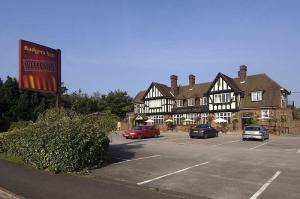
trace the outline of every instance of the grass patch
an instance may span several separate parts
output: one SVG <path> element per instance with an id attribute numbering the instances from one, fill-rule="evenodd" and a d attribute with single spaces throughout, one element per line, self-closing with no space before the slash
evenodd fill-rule
<path id="1" fill-rule="evenodd" d="M 19 164 L 25 165 L 25 163 L 22 158 L 23 157 L 18 156 L 5 152 L 4 153 L 0 153 L 0 159 L 9 161 Z"/>

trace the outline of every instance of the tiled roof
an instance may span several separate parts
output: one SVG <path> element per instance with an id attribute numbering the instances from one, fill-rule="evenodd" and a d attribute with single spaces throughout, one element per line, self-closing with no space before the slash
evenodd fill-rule
<path id="1" fill-rule="evenodd" d="M 256 74 L 258 75 L 247 76 L 245 83 L 241 83 L 239 79 L 240 78 L 234 78 L 235 83 L 237 84 L 240 89 L 244 92 L 244 96 L 241 100 L 241 108 L 246 108 L 267 107 L 273 107 L 280 106 L 281 102 L 281 94 L 280 90 L 284 87 L 282 87 L 268 76 L 269 75 L 263 74 Z M 259 102 L 252 102 L 251 99 L 251 92 L 253 92 L 254 91 L 263 91 L 263 100 Z"/>
<path id="2" fill-rule="evenodd" d="M 231 78 L 221 73 L 219 73 L 225 80 L 230 83 L 234 90 L 243 92 L 244 96 L 241 100 L 241 108 L 252 108 L 261 107 L 280 106 L 281 101 L 281 94 L 280 90 L 282 89 L 286 92 L 288 91 L 282 87 L 268 76 L 265 74 L 260 74 L 247 76 L 245 83 L 241 83 L 239 78 Z M 169 97 L 177 99 L 181 99 L 198 98 L 202 97 L 206 94 L 213 82 L 202 83 L 200 84 L 195 84 L 192 88 L 188 85 L 178 87 L 178 93 L 175 97 L 171 93 L 171 88 L 163 84 L 154 82 L 150 85 L 154 84 L 157 88 L 165 97 Z M 263 91 L 263 101 L 259 102 L 251 102 L 251 91 Z M 143 103 L 143 99 L 147 91 L 140 91 L 134 99 L 134 103 Z"/>
<path id="3" fill-rule="evenodd" d="M 134 97 L 133 102 L 136 103 L 144 103 L 142 100 L 146 92 L 147 91 L 141 91 Z"/>
<path id="4" fill-rule="evenodd" d="M 153 82 L 153 83 L 156 87 L 162 94 L 163 95 L 166 97 L 172 97 L 174 96 L 170 93 L 171 89 L 171 88 L 163 84 L 157 83 L 158 82 Z"/>
<path id="5" fill-rule="evenodd" d="M 208 82 L 208 83 L 195 84 L 192 88 L 188 85 L 186 86 L 179 86 L 179 90 L 178 95 L 174 96 L 177 98 L 175 99 L 181 99 L 198 98 L 203 97 L 209 88 L 212 82 Z"/>

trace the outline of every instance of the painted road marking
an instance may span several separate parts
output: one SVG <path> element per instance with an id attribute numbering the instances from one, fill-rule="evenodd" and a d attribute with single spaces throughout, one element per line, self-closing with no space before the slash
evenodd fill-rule
<path id="1" fill-rule="evenodd" d="M 299 151 L 298 149 L 297 154 L 300 154 L 300 150 Z"/>
<path id="2" fill-rule="evenodd" d="M 252 150 L 258 148 L 267 144 L 273 141 L 269 141 L 267 142 L 262 144 L 249 149 L 250 150 Z"/>
<path id="3" fill-rule="evenodd" d="M 268 187 L 281 173 L 281 171 L 277 171 L 273 176 L 274 177 L 270 178 L 258 191 L 249 199 L 257 199 Z"/>
<path id="4" fill-rule="evenodd" d="M 0 198 L 15 199 L 25 199 L 24 197 L 20 196 L 17 194 L 11 192 L 1 187 L 0 188 Z"/>
<path id="5" fill-rule="evenodd" d="M 213 146 L 220 146 L 232 143 L 241 142 L 240 138 L 239 140 L 236 140 L 222 143 L 215 145 Z"/>
<path id="6" fill-rule="evenodd" d="M 154 155 L 152 156 L 143 157 L 139 158 L 133 159 L 128 159 L 114 158 L 117 159 L 122 160 L 122 162 L 113 163 L 116 164 L 121 164 L 122 163 L 134 161 L 147 159 L 152 158 L 159 157 L 162 155 Z"/>
<path id="7" fill-rule="evenodd" d="M 209 163 L 210 162 L 205 162 L 200 164 L 198 164 L 190 167 L 184 168 L 186 169 L 179 170 L 175 172 L 174 172 L 161 176 L 148 180 L 141 182 L 137 183 L 137 185 L 141 185 L 146 184 L 150 182 L 164 178 L 169 176 L 183 172 L 193 168 L 205 165 Z"/>

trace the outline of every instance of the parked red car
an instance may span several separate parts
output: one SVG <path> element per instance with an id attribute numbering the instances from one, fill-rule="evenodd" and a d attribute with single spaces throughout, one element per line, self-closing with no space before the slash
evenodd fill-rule
<path id="1" fill-rule="evenodd" d="M 135 127 L 123 134 L 124 137 L 128 139 L 129 138 L 136 138 L 140 139 L 148 137 L 158 137 L 160 134 L 160 130 L 154 126 L 138 126 L 136 127 Z"/>

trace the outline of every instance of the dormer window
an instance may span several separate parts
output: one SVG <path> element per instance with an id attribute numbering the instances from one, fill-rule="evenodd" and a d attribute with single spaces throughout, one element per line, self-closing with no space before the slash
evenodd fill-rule
<path id="1" fill-rule="evenodd" d="M 176 107 L 183 107 L 183 100 L 176 100 Z"/>
<path id="2" fill-rule="evenodd" d="M 207 97 L 203 97 L 201 98 L 200 99 L 200 104 L 201 106 L 206 105 L 207 105 Z"/>
<path id="3" fill-rule="evenodd" d="M 256 92 L 252 92 L 251 95 L 251 101 L 255 102 L 262 101 L 262 97 L 263 93 L 262 91 L 254 91 Z"/>
<path id="4" fill-rule="evenodd" d="M 189 99 L 188 100 L 188 106 L 195 106 L 195 98 L 191 98 Z"/>

